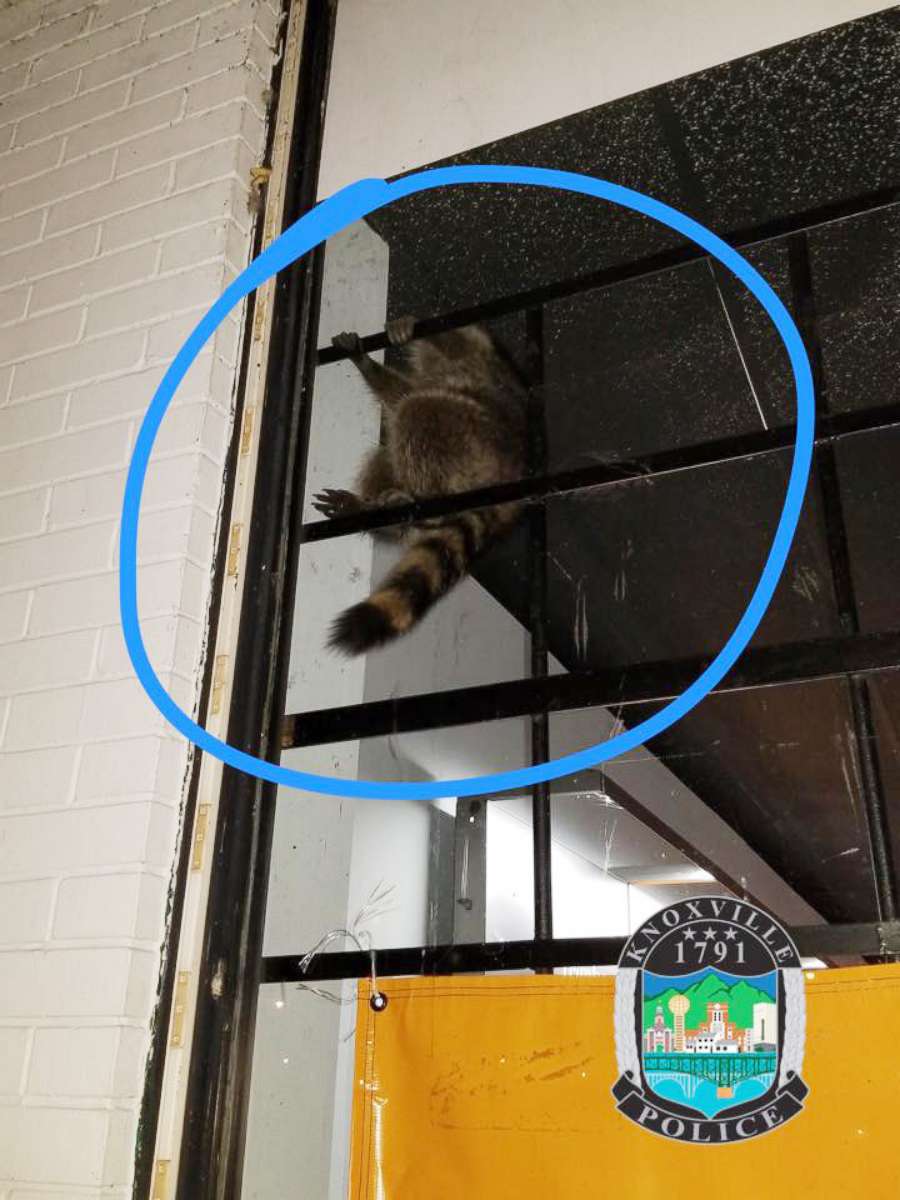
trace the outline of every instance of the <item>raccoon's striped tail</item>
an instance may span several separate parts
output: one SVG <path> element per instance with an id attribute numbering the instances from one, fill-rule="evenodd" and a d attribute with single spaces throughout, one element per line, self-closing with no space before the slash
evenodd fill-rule
<path id="1" fill-rule="evenodd" d="M 365 600 L 341 612 L 332 625 L 328 646 L 348 656 L 354 656 L 385 644 L 410 631 L 439 599 L 468 573 L 473 562 L 489 545 L 498 539 L 515 523 L 520 505 L 508 504 L 458 514 L 419 532 L 412 544 L 381 585 Z"/>

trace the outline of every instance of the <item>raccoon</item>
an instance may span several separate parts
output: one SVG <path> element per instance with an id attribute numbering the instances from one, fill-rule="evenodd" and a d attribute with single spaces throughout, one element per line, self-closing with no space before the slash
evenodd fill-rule
<path id="1" fill-rule="evenodd" d="M 386 326 L 389 344 L 402 348 L 402 363 L 397 369 L 377 363 L 362 350 L 358 334 L 342 333 L 332 343 L 347 353 L 384 409 L 382 444 L 370 453 L 360 471 L 355 492 L 328 489 L 316 495 L 313 506 L 326 517 L 453 493 L 522 478 L 526 465 L 527 383 L 509 356 L 483 326 L 472 326 L 413 341 L 414 319 L 405 317 Z M 517 519 L 521 505 L 509 503 L 432 520 L 408 530 L 382 532 L 408 542 L 408 550 L 370 597 L 337 615 L 327 645 L 350 657 L 380 646 L 412 630 L 436 602 L 467 574 L 474 559 L 506 532 Z"/>

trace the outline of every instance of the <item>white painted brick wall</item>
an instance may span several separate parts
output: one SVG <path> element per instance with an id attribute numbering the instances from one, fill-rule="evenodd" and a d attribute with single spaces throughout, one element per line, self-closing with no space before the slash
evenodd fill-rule
<path id="1" fill-rule="evenodd" d="M 117 525 L 125 474 L 138 423 L 171 357 L 202 312 L 249 259 L 251 221 L 247 207 L 248 176 L 264 145 L 268 80 L 279 32 L 278 0 L 0 0 L 0 535 L 0 1200 L 129 1196 L 134 1143 L 188 750 L 166 727 L 135 683 L 117 621 Z M 178 703 L 192 707 L 196 694 L 213 548 L 242 324 L 235 317 L 194 365 L 160 434 L 147 480 L 140 540 L 140 603 L 148 652 Z"/>

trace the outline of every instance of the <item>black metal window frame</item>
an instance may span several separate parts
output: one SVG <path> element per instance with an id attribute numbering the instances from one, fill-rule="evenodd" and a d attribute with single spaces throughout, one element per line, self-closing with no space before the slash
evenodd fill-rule
<path id="1" fill-rule="evenodd" d="M 302 513 L 315 368 L 343 357 L 334 347 L 315 348 L 324 259 L 321 248 L 279 274 L 272 316 L 272 339 L 260 436 L 261 470 L 254 493 L 228 741 L 249 753 L 277 762 L 283 749 L 518 716 L 530 718 L 532 762 L 546 760 L 550 713 L 610 704 L 630 711 L 675 696 L 708 660 L 634 664 L 624 670 L 548 675 L 543 619 L 546 601 L 544 500 L 588 489 L 626 488 L 635 480 L 787 451 L 794 439 L 791 425 L 652 454 L 639 464 L 618 461 L 548 474 L 542 413 L 537 400 L 531 410 L 531 477 L 519 482 L 304 525 Z M 528 679 L 285 715 L 290 615 L 302 545 L 515 499 L 526 504 L 530 546 L 531 673 Z M 260 986 L 267 983 L 354 979 L 368 974 L 368 957 L 357 952 L 325 952 L 301 970 L 302 948 L 294 955 L 263 958 L 262 945 L 276 788 L 225 766 L 212 852 L 214 864 L 200 970 L 177 1195 L 195 1200 L 239 1196 L 256 1010 Z M 900 194 L 893 188 L 727 233 L 723 238 L 738 250 L 786 239 L 796 319 L 812 358 L 819 405 L 815 445 L 831 563 L 841 620 L 841 636 L 747 651 L 717 691 L 845 677 L 850 688 L 875 886 L 876 922 L 794 928 L 801 954 L 819 958 L 900 956 L 897 888 L 866 681 L 869 673 L 900 667 L 900 630 L 877 635 L 860 632 L 833 449 L 843 436 L 900 426 L 900 403 L 839 414 L 828 412 L 808 260 L 808 234 L 813 230 L 895 205 Z M 522 942 L 449 944 L 387 949 L 377 954 L 382 976 L 613 965 L 625 938 L 553 938 L 550 854 L 550 787 L 533 788 L 535 937 Z M 306 0 L 298 102 L 289 153 L 284 224 L 294 222 L 315 203 L 337 0 Z M 512 313 L 524 313 L 533 369 L 540 380 L 544 307 L 551 301 L 682 268 L 708 257 L 694 246 L 683 246 L 640 260 L 416 323 L 415 337 Z M 383 332 L 362 339 L 369 352 L 387 346 Z"/>
<path id="2" fill-rule="evenodd" d="M 556 496 L 628 487 L 636 481 L 789 451 L 795 430 L 790 424 L 653 453 L 639 463 L 620 461 L 546 473 L 544 414 L 538 399 L 530 411 L 532 475 L 520 481 L 303 524 L 297 535 L 303 544 L 394 526 L 511 500 L 522 501 L 527 508 L 530 577 L 531 675 L 521 679 L 289 714 L 283 719 L 282 748 L 294 748 L 526 716 L 531 720 L 532 764 L 548 760 L 548 714 L 594 706 L 610 707 L 633 714 L 676 696 L 708 665 L 710 657 L 632 664 L 607 670 L 548 675 L 544 632 L 546 599 L 546 499 Z M 894 945 L 898 892 L 866 675 L 900 667 L 900 631 L 865 633 L 860 627 L 835 457 L 835 444 L 849 435 L 900 428 L 900 403 L 832 413 L 828 404 L 809 262 L 809 233 L 820 228 L 888 208 L 900 200 L 894 188 L 724 236 L 736 250 L 775 242 L 786 245 L 795 318 L 810 356 L 817 398 L 815 462 L 841 635 L 748 650 L 714 691 L 725 692 L 842 677 L 848 684 L 874 881 L 877 921 L 871 926 L 847 925 L 841 951 L 834 951 L 834 926 L 795 931 L 811 957 L 884 954 Z M 503 315 L 519 314 L 525 318 L 526 349 L 536 385 L 543 379 L 542 336 L 545 305 L 559 299 L 616 286 L 709 259 L 697 248 L 677 248 L 666 253 L 418 322 L 413 335 L 419 337 Z M 552 875 L 550 865 L 550 788 L 546 783 L 532 788 L 534 875 L 534 946 L 525 956 L 534 970 L 586 963 L 570 961 L 572 940 L 552 940 Z M 510 969 L 511 961 L 521 962 L 523 952 L 487 946 L 416 947 L 382 953 L 383 964 L 420 962 L 420 971 L 435 970 Z M 365 974 L 362 956 L 329 952 L 300 972 L 298 955 L 266 958 L 262 976 L 269 982 L 314 978 L 336 980 Z M 588 939 L 581 951 L 595 965 L 609 965 L 616 939 Z M 317 365 L 331 364 L 347 356 L 331 346 L 317 352 Z M 386 347 L 386 335 L 377 332 L 362 339 L 368 351 Z"/>

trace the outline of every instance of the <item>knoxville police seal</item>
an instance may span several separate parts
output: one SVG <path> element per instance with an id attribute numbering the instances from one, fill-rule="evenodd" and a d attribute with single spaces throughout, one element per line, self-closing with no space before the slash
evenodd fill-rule
<path id="1" fill-rule="evenodd" d="M 612 1090 L 620 1112 L 638 1125 L 662 1137 L 697 1144 L 739 1143 L 779 1128 L 801 1111 L 808 1089 L 801 1077 L 805 1031 L 803 975 L 797 950 L 785 929 L 765 912 L 744 901 L 722 897 L 699 897 L 672 905 L 645 922 L 628 941 L 619 962 L 615 990 L 615 1043 L 620 1076 Z"/>

